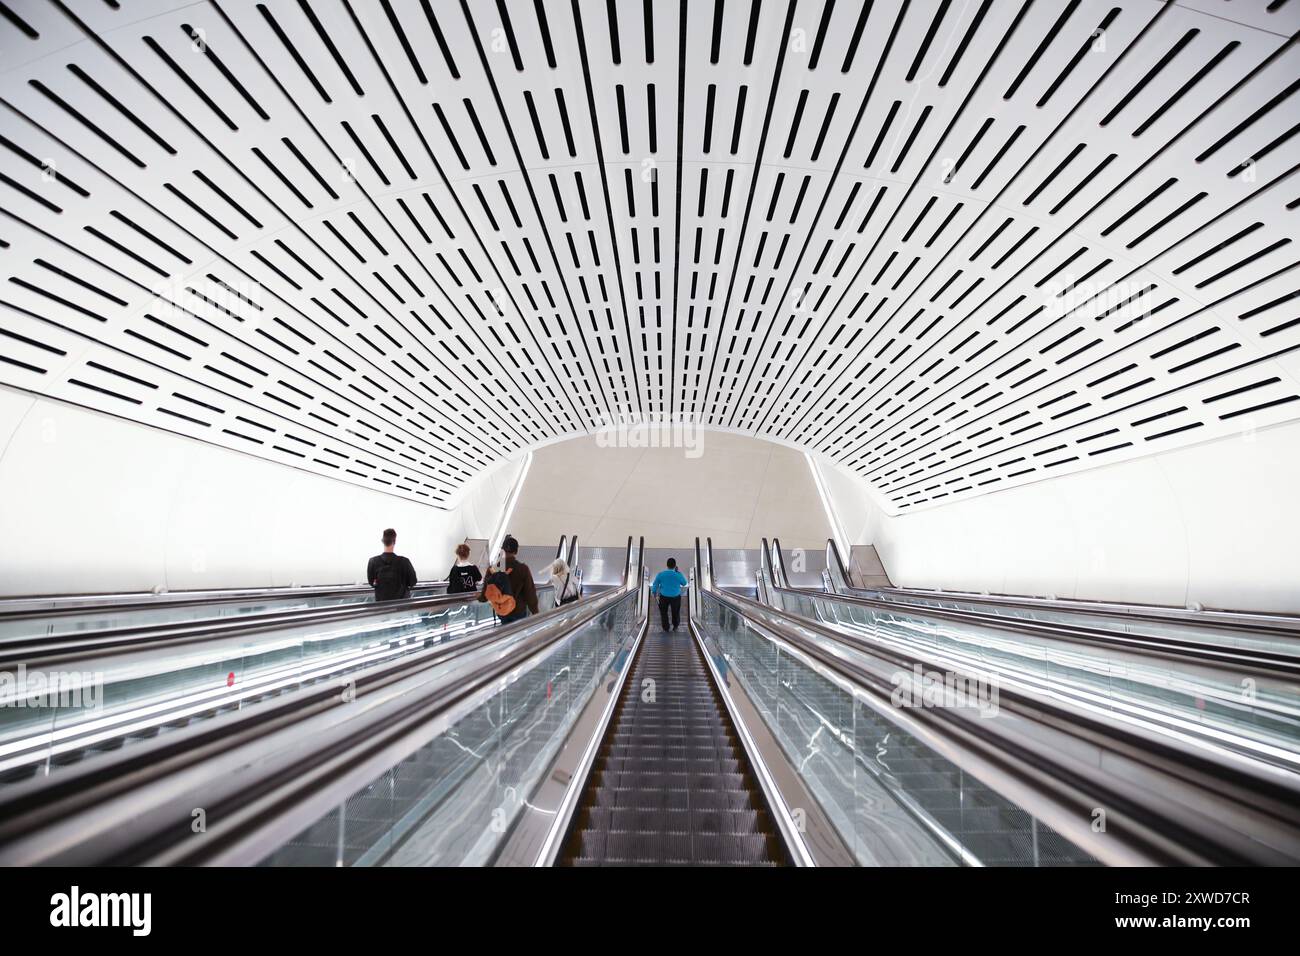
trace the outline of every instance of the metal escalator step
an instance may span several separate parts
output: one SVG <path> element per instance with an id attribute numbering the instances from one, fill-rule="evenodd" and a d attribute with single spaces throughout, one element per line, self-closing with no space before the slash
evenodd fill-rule
<path id="1" fill-rule="evenodd" d="M 771 821 L 766 811 L 749 809 L 733 810 L 714 810 L 695 808 L 680 810 L 670 810 L 630 807 L 612 808 L 587 808 L 579 813 L 575 826 L 577 833 L 626 832 L 742 835 L 767 833 L 771 831 Z"/>
<path id="2" fill-rule="evenodd" d="M 743 790 L 707 790 L 689 793 L 689 807 L 698 810 L 729 810 L 762 809 L 762 801 L 757 791 L 750 789 Z"/>
<path id="3" fill-rule="evenodd" d="M 579 856 L 594 858 L 597 850 L 605 863 L 616 865 L 764 865 L 779 857 L 774 854 L 774 838 L 765 834 L 705 834 L 628 831 L 613 831 L 606 835 L 602 847 L 598 838 L 588 839 L 584 833 Z"/>
<path id="4" fill-rule="evenodd" d="M 651 772 L 656 771 L 675 776 L 680 775 L 688 777 L 691 775 L 725 773 L 739 775 L 744 771 L 741 761 L 734 757 L 714 758 L 673 759 L 644 756 L 601 759 L 597 763 L 598 768 L 605 773 Z"/>
<path id="5" fill-rule="evenodd" d="M 707 810 L 692 808 L 690 815 L 690 825 L 692 832 L 699 834 L 727 834 L 731 835 L 768 834 L 773 831 L 772 822 L 766 810 Z"/>
<path id="6" fill-rule="evenodd" d="M 612 864 L 661 863 L 671 863 L 684 864 L 692 861 L 692 839 L 690 834 L 629 831 L 611 831 L 606 837 L 604 852 L 605 858 Z"/>
<path id="7" fill-rule="evenodd" d="M 585 830 L 573 833 L 567 842 L 565 857 L 570 859 L 581 858 L 600 860 L 606 856 L 606 842 L 609 831 L 605 829 Z"/>
<path id="8" fill-rule="evenodd" d="M 587 780 L 582 801 L 569 830 L 563 860 L 570 865 L 661 865 L 684 864 L 713 865 L 772 864 L 786 859 L 771 820 L 750 776 L 744 753 L 692 639 L 651 634 L 645 638 L 630 671 L 627 684 Z M 642 698 L 646 680 L 654 680 L 654 699 Z"/>
<path id="9" fill-rule="evenodd" d="M 762 865 L 779 858 L 774 836 L 763 834 L 696 834 L 693 839 L 693 862 L 705 865 L 713 864 L 726 865 Z"/>
<path id="10" fill-rule="evenodd" d="M 676 775 L 652 770 L 634 770 L 620 773 L 607 773 L 602 775 L 602 782 L 607 785 L 626 790 L 653 790 L 682 791 L 687 790 L 687 776 L 683 774 Z"/>

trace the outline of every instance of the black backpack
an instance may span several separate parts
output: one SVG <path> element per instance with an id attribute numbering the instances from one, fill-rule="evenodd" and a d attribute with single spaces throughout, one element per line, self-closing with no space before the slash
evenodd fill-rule
<path id="1" fill-rule="evenodd" d="M 406 596 L 406 582 L 403 570 L 397 556 L 390 553 L 384 553 L 380 558 L 375 581 L 376 600 L 386 600 L 399 599 Z"/>

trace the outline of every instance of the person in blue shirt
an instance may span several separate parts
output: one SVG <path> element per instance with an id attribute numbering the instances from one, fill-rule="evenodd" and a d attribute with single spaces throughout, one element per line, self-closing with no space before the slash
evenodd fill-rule
<path id="1" fill-rule="evenodd" d="M 690 582 L 677 568 L 675 558 L 668 558 L 666 569 L 658 573 L 651 584 L 651 593 L 657 595 L 663 632 L 669 632 L 669 613 L 671 608 L 672 630 L 677 630 L 680 620 L 682 592 Z"/>

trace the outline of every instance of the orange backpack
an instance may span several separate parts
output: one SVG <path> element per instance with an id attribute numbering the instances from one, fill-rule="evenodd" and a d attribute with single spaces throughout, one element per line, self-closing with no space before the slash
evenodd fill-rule
<path id="1" fill-rule="evenodd" d="M 492 607 L 497 617 L 507 617 L 516 611 L 517 605 L 508 575 L 512 569 L 507 569 L 493 571 L 488 575 L 483 592 L 486 600 Z"/>

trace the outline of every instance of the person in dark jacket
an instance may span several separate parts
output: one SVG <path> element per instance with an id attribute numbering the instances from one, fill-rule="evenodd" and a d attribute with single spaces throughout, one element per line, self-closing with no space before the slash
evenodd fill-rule
<path id="1" fill-rule="evenodd" d="M 382 553 L 371 558 L 368 563 L 366 579 L 374 589 L 376 602 L 408 599 L 412 588 L 419 582 L 416 572 L 409 558 L 395 554 L 396 531 L 390 528 L 383 531 L 382 539 L 384 549 Z"/>
<path id="2" fill-rule="evenodd" d="M 504 624 L 512 623 L 539 612 L 538 598 L 531 570 L 527 565 L 517 560 L 518 542 L 513 536 L 507 535 L 502 544 L 504 559 L 499 569 L 490 569 L 484 580 L 484 589 L 479 592 L 479 601 L 484 602 L 489 601 L 488 588 L 496 570 L 504 571 L 508 576 L 516 610 L 500 618 L 500 622 Z"/>
<path id="3" fill-rule="evenodd" d="M 470 547 L 463 542 L 455 548 L 456 559 L 447 578 L 448 583 L 447 594 L 470 593 L 479 589 L 479 584 L 483 576 L 477 565 L 470 562 Z"/>

